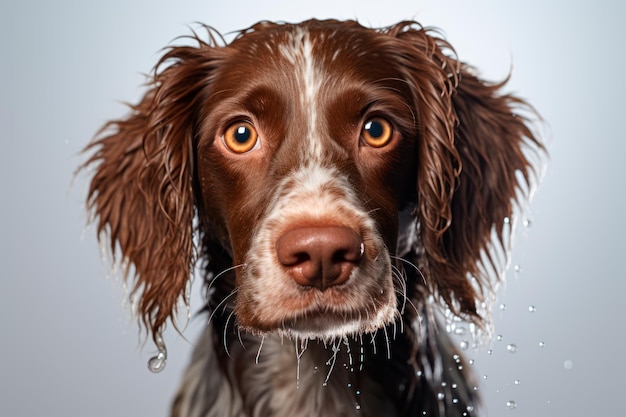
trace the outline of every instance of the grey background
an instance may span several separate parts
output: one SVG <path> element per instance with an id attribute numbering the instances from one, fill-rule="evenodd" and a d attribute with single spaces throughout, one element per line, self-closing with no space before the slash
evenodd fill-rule
<path id="1" fill-rule="evenodd" d="M 489 78 L 502 79 L 514 62 L 514 75 L 508 88 L 531 100 L 549 123 L 551 159 L 542 185 L 532 205 L 532 226 L 517 238 L 513 261 L 522 271 L 511 274 L 498 299 L 507 309 L 495 311 L 497 339 L 487 346 L 466 351 L 482 381 L 490 416 L 623 416 L 624 362 L 624 238 L 626 234 L 623 161 L 626 150 L 622 125 L 625 115 L 624 1 L 398 1 L 263 1 L 53 1 L 4 0 L 0 6 L 0 287 L 0 416 L 164 416 L 203 319 L 193 319 L 182 337 L 170 330 L 165 337 L 170 351 L 169 365 L 161 375 L 150 374 L 145 368 L 154 346 L 139 347 L 137 327 L 122 304 L 123 289 L 101 260 L 93 229 L 85 230 L 84 177 L 72 183 L 73 171 L 82 160 L 78 153 L 105 121 L 126 113 L 121 101 L 135 102 L 142 93 L 143 76 L 158 59 L 158 51 L 177 36 L 189 33 L 188 24 L 200 20 L 226 32 L 243 28 L 261 19 L 296 21 L 312 17 L 358 18 L 362 23 L 378 26 L 409 18 L 442 28 L 462 59 L 476 65 Z M 505 346 L 516 343 L 518 352 L 510 353 Z M 508 410 L 507 401 L 516 401 L 516 410 Z"/>

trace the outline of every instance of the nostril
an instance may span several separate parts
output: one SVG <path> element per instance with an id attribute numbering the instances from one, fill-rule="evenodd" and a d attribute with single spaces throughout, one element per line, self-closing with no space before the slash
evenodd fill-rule
<path id="1" fill-rule="evenodd" d="M 338 285 L 348 280 L 354 267 L 358 264 L 363 253 L 363 244 L 359 234 L 350 228 L 341 226 L 326 226 L 322 227 L 306 227 L 290 229 L 281 235 L 277 241 L 276 251 L 279 262 L 286 268 L 296 283 L 303 286 L 316 287 L 322 290 L 334 285 Z"/>
<path id="2" fill-rule="evenodd" d="M 312 261 L 311 260 L 311 256 L 309 253 L 302 251 L 298 252 L 294 250 L 295 251 L 289 251 L 286 247 L 282 250 L 277 250 L 278 257 L 281 264 L 285 266 L 292 266 Z M 287 242 L 283 242 L 283 248 L 285 244 L 290 245 Z M 279 246 L 277 244 L 277 249 Z"/>
<path id="3" fill-rule="evenodd" d="M 343 242 L 346 247 L 338 249 L 333 255 L 332 258 L 334 262 L 341 262 L 345 261 L 352 262 L 358 262 L 362 256 L 364 252 L 364 246 L 359 237 L 353 232 L 355 236 L 346 236 L 347 240 Z"/>

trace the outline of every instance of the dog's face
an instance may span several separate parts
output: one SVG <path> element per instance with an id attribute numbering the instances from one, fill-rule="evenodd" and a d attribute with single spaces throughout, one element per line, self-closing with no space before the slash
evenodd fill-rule
<path id="1" fill-rule="evenodd" d="M 396 297 L 391 260 L 396 247 L 399 209 L 413 197 L 417 128 L 412 99 L 395 57 L 382 43 L 380 35 L 365 29 L 318 26 L 309 28 L 277 28 L 271 32 L 253 32 L 232 43 L 215 72 L 207 94 L 212 98 L 203 105 L 197 152 L 198 189 L 206 213 L 205 227 L 209 227 L 232 253 L 237 278 L 236 313 L 239 326 L 258 332 L 278 331 L 308 337 L 325 337 L 374 331 L 395 318 Z"/>
<path id="2" fill-rule="evenodd" d="M 534 169 L 527 150 L 542 150 L 526 119 L 515 112 L 529 110 L 522 100 L 499 92 L 503 84 L 489 84 L 479 79 L 471 68 L 455 59 L 448 44 L 412 21 L 379 30 L 366 29 L 355 22 L 311 21 L 295 24 L 262 23 L 242 32 L 231 44 L 221 46 L 193 37 L 197 45 L 171 47 L 156 66 L 150 89 L 128 117 L 108 123 L 104 134 L 87 148 L 95 151 L 85 166 L 97 166 L 90 184 L 88 204 L 98 222 L 98 232 L 108 234 L 114 254 L 118 248 L 124 264 L 133 265 L 139 314 L 156 338 L 186 292 L 197 252 L 205 262 L 208 276 L 236 282 L 210 306 L 234 304 L 239 327 L 258 333 L 276 332 L 304 337 L 328 338 L 374 331 L 397 317 L 397 297 L 408 297 L 414 313 L 428 300 L 440 302 L 457 314 L 481 322 L 476 309 L 490 285 L 489 270 L 500 271 L 496 258 L 488 256 L 492 241 L 505 245 L 506 218 L 512 215 L 513 202 L 526 191 Z M 415 272 L 411 281 L 404 279 L 399 258 Z"/>

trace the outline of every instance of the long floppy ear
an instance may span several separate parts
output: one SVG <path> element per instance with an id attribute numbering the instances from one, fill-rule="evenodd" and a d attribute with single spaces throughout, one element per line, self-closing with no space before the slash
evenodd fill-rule
<path id="1" fill-rule="evenodd" d="M 167 320 L 175 315 L 179 300 L 183 297 L 192 272 L 195 256 L 193 240 L 194 197 L 193 188 L 193 153 L 197 114 L 204 89 L 210 81 L 212 70 L 216 64 L 216 48 L 196 38 L 198 45 L 169 48 L 155 68 L 149 89 L 139 104 L 131 107 L 131 112 L 126 118 L 109 122 L 104 127 L 100 136 L 85 149 L 93 154 L 81 168 L 95 169 L 88 192 L 87 206 L 96 222 L 99 240 L 108 239 L 113 257 L 119 252 L 121 259 L 113 259 L 126 267 L 125 275 L 134 274 L 133 293 L 139 295 L 137 310 L 140 319 L 156 340 Z"/>
<path id="2" fill-rule="evenodd" d="M 416 215 L 419 225 L 420 247 L 416 250 L 422 254 L 422 266 L 431 289 L 443 299 L 452 312 L 480 322 L 477 306 L 484 300 L 484 291 L 492 291 L 489 270 L 499 273 L 501 269 L 497 259 L 491 254 L 494 247 L 506 250 L 505 230 L 518 198 L 526 198 L 525 191 L 529 190 L 535 173 L 532 159 L 543 152 L 543 146 L 533 134 L 530 120 L 523 116 L 535 113 L 522 99 L 500 92 L 505 83 L 491 84 L 477 78 L 472 68 L 458 61 L 448 43 L 412 22 L 403 22 L 388 30 L 405 44 L 404 63 L 413 88 L 419 123 L 419 144 Z"/>

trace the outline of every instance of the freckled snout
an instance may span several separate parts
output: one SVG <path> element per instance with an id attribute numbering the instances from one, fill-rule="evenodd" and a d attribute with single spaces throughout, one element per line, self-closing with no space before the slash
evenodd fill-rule
<path id="1" fill-rule="evenodd" d="M 295 282 L 304 287 L 313 287 L 323 291 L 330 287 L 345 283 L 349 278 L 354 267 L 358 265 L 363 253 L 363 245 L 360 235 L 350 228 L 341 226 L 324 226 L 320 227 L 300 227 L 287 230 L 277 239 L 276 250 L 278 260 L 288 271 Z"/>

